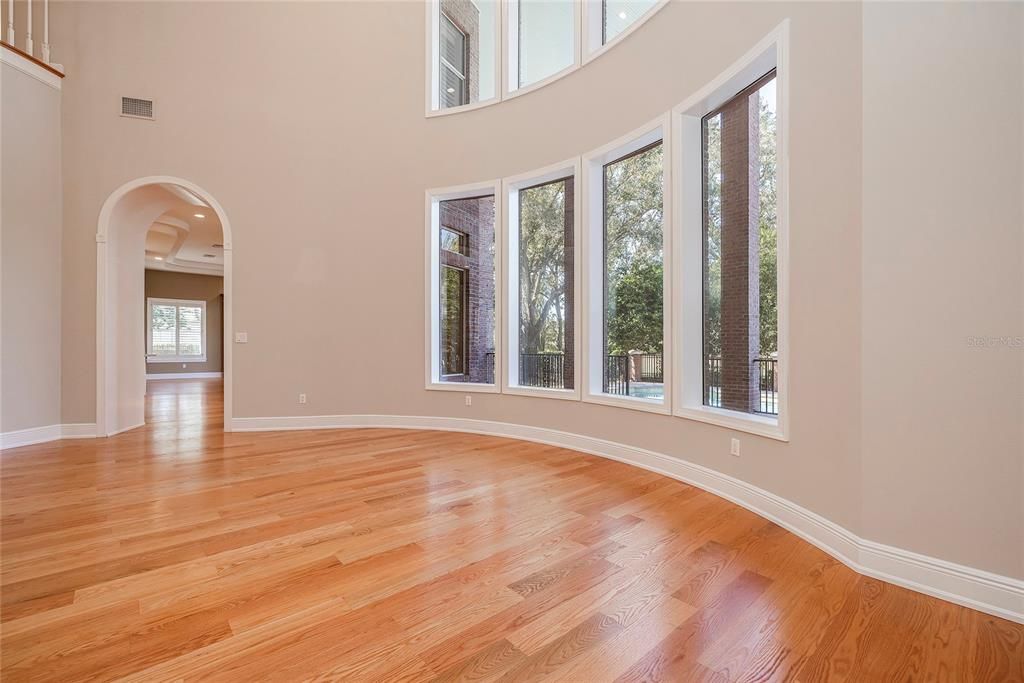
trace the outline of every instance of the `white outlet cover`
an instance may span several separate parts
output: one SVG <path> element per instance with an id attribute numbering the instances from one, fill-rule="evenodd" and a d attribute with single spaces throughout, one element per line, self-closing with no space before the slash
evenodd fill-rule
<path id="1" fill-rule="evenodd" d="M 242 344 L 247 343 L 247 332 L 235 332 L 235 342 Z"/>
<path id="2" fill-rule="evenodd" d="M 736 456 L 740 456 L 740 440 L 736 438 L 732 438 L 731 441 L 730 451 L 731 455 Z"/>

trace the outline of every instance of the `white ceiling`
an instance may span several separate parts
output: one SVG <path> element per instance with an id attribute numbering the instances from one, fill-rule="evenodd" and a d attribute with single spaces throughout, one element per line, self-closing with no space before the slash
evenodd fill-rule
<path id="1" fill-rule="evenodd" d="M 223 238 L 221 226 L 215 213 L 210 207 L 196 203 L 199 199 L 176 194 L 182 201 L 158 218 L 148 230 L 146 240 L 146 269 L 168 270 L 215 275 L 223 275 L 224 254 L 222 246 Z"/>

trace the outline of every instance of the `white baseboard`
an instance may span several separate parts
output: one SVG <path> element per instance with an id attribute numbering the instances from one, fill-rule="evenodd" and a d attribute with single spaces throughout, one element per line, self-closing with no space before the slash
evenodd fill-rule
<path id="1" fill-rule="evenodd" d="M 556 430 L 498 422 L 457 418 L 375 415 L 234 418 L 231 423 L 232 431 L 267 431 L 371 427 L 421 429 L 467 432 L 513 438 L 564 447 L 634 465 L 696 486 L 744 507 L 776 523 L 823 550 L 859 573 L 1019 623 L 1024 623 L 1024 581 L 863 539 L 841 526 L 793 502 L 740 480 L 679 458 L 619 443 Z"/>
<path id="2" fill-rule="evenodd" d="M 146 373 L 146 380 L 162 380 L 185 379 L 202 379 L 223 378 L 223 372 L 195 372 L 191 373 Z"/>
<path id="3" fill-rule="evenodd" d="M 96 438 L 96 424 L 79 423 L 77 424 L 57 424 L 0 433 L 0 449 L 6 449 L 42 443 L 66 438 L 70 439 L 79 438 Z"/>
<path id="4" fill-rule="evenodd" d="M 66 439 L 97 438 L 97 427 L 95 423 L 76 423 L 74 424 L 63 424 L 61 427 L 61 438 Z"/>

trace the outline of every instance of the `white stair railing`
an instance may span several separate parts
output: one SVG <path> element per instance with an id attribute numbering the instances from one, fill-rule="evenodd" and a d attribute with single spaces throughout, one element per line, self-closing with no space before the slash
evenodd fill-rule
<path id="1" fill-rule="evenodd" d="M 43 18 L 42 16 L 43 30 L 41 49 L 41 54 L 37 56 L 34 51 L 35 45 L 33 37 L 33 0 L 29 0 L 26 4 L 26 18 L 24 44 L 23 52 L 61 71 L 61 65 L 51 62 L 51 45 L 49 39 L 49 0 L 42 0 Z M 15 22 L 15 0 L 7 0 L 6 7 L 6 20 L 1 26 L 6 25 L 5 34 L 0 33 L 7 44 L 17 49 Z"/>

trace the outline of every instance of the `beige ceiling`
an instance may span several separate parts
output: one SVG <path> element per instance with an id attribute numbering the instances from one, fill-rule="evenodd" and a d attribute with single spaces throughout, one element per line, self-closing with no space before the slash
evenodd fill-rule
<path id="1" fill-rule="evenodd" d="M 217 215 L 210 207 L 196 205 L 184 200 L 158 218 L 147 232 L 146 245 L 146 269 L 172 270 L 217 275 L 223 275 L 224 255 L 222 245 L 223 235 Z"/>

